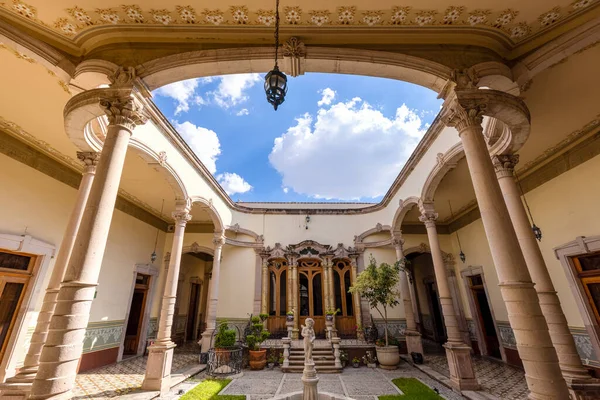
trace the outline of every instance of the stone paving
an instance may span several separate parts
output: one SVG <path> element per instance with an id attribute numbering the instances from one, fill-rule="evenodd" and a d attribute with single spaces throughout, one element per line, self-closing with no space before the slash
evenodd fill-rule
<path id="1" fill-rule="evenodd" d="M 345 368 L 341 374 L 318 374 L 319 379 L 318 388 L 319 392 L 326 392 L 346 396 L 358 400 L 377 400 L 377 396 L 388 394 L 402 394 L 390 380 L 401 377 L 415 377 L 430 387 L 438 389 L 440 393 L 445 399 L 452 400 L 464 399 L 461 395 L 457 394 L 408 364 L 401 361 L 399 368 L 393 371 L 387 371 L 380 369 L 371 369 L 366 367 L 356 368 Z M 247 394 L 247 400 L 259 400 L 268 399 L 278 395 L 285 394 L 302 390 L 301 374 L 282 373 L 278 368 L 274 370 L 252 371 L 245 370 L 243 376 L 233 380 L 220 394 Z"/>
<path id="2" fill-rule="evenodd" d="M 147 357 L 135 357 L 123 361 L 93 370 L 78 374 L 76 380 L 76 385 L 72 392 L 72 399 L 91 399 L 100 400 L 118 397 L 141 388 L 146 368 Z M 176 351 L 173 360 L 172 370 L 177 371 L 193 364 L 198 364 L 198 352 L 192 351 L 186 348 Z"/>
<path id="3" fill-rule="evenodd" d="M 527 400 L 528 391 L 524 371 L 501 362 L 479 357 L 473 357 L 475 373 L 477 379 L 483 390 L 492 394 L 503 400 Z M 425 355 L 425 364 L 434 370 L 445 376 L 449 377 L 449 373 L 447 361 L 445 355 Z"/>

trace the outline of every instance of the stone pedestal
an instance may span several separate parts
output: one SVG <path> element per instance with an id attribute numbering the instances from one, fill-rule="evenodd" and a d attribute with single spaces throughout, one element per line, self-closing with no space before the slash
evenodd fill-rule
<path id="1" fill-rule="evenodd" d="M 225 239 L 222 232 L 215 232 L 213 243 L 215 247 L 213 261 L 212 276 L 210 288 L 209 300 L 207 306 L 207 327 L 205 331 L 202 335 L 201 348 L 202 352 L 206 352 L 210 349 L 212 335 L 216 328 L 217 309 L 219 294 L 219 283 L 221 254 Z"/>
<path id="2" fill-rule="evenodd" d="M 165 395 L 170 389 L 170 376 L 172 364 L 174 349 L 177 346 L 172 342 L 165 345 L 153 345 L 148 348 L 149 353 L 148 358 L 146 372 L 142 388 L 144 390 L 160 391 L 161 396 Z"/>
<path id="3" fill-rule="evenodd" d="M 282 338 L 283 350 L 283 355 L 284 359 L 283 363 L 282 368 L 288 368 L 289 366 L 290 348 L 291 342 L 291 338 L 289 337 L 285 337 L 287 338 Z"/>
<path id="4" fill-rule="evenodd" d="M 314 362 L 311 360 L 306 362 L 305 363 L 303 372 L 302 381 L 304 386 L 303 391 L 303 400 L 318 400 L 318 391 L 317 387 L 319 380 L 315 368 Z"/>
<path id="5" fill-rule="evenodd" d="M 460 391 L 467 390 L 479 390 L 480 387 L 475 376 L 471 358 L 471 348 L 461 343 L 451 343 L 449 342 L 444 345 L 448 362 L 451 382 L 453 389 Z"/>
<path id="6" fill-rule="evenodd" d="M 422 338 L 420 333 L 415 331 L 410 331 L 406 330 L 405 333 L 406 343 L 407 347 L 407 351 L 409 355 L 414 352 L 424 355 L 422 343 Z"/>
<path id="7" fill-rule="evenodd" d="M 330 340 L 333 346 L 334 352 L 334 356 L 335 362 L 334 360 L 335 367 L 341 369 L 342 367 L 341 361 L 340 358 L 340 345 L 341 339 L 338 337 L 334 337 Z"/>
<path id="8" fill-rule="evenodd" d="M 287 337 L 291 339 L 293 336 L 293 334 L 294 320 L 286 320 L 286 323 Z"/>

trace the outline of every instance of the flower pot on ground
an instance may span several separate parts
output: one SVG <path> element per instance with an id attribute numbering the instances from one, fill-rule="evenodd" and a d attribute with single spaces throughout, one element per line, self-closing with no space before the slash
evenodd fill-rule
<path id="1" fill-rule="evenodd" d="M 392 265 L 385 263 L 378 265 L 374 258 L 370 255 L 369 265 L 359 275 L 349 291 L 358 294 L 369 302 L 370 307 L 378 312 L 384 321 L 385 342 L 385 346 L 377 346 L 377 357 L 382 367 L 389 369 L 394 369 L 399 362 L 399 352 L 397 346 L 390 346 L 388 334 L 388 323 L 387 308 L 398 306 L 400 294 L 396 289 L 399 283 L 399 273 L 404 267 L 404 261 L 399 261 Z M 380 357 L 380 347 L 384 349 L 381 353 L 385 360 L 384 362 Z"/>
<path id="2" fill-rule="evenodd" d="M 359 368 L 360 366 L 360 359 L 358 357 L 354 357 L 352 360 L 352 366 L 355 368 Z"/>
<path id="3" fill-rule="evenodd" d="M 261 314 L 260 317 L 255 316 L 251 317 L 251 321 L 249 329 L 245 339 L 249 349 L 249 360 L 250 368 L 254 370 L 263 370 L 267 361 L 266 354 L 267 356 L 267 349 L 261 350 L 260 346 L 270 335 L 269 331 L 264 328 L 264 322 L 268 316 Z"/>
<path id="4" fill-rule="evenodd" d="M 215 355 L 217 359 L 217 365 L 223 365 L 229 362 L 231 348 L 235 346 L 236 340 L 236 331 L 233 329 L 229 329 L 228 325 L 226 320 L 219 325 L 218 330 L 215 336 L 214 341 Z"/>
<path id="5" fill-rule="evenodd" d="M 400 361 L 399 350 L 397 346 L 377 346 L 376 348 L 377 358 L 379 362 L 381 368 L 391 370 L 396 369 Z"/>

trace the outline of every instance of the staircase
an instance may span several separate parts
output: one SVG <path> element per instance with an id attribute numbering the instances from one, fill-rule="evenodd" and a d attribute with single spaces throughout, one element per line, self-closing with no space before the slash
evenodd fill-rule
<path id="1" fill-rule="evenodd" d="M 341 369 L 335 367 L 335 361 L 333 349 L 329 347 L 319 347 L 313 349 L 313 359 L 315 364 L 315 368 L 318 373 L 340 373 Z M 283 372 L 292 373 L 302 373 L 304 366 L 304 348 L 291 348 L 290 350 L 289 367 L 283 368 Z"/>

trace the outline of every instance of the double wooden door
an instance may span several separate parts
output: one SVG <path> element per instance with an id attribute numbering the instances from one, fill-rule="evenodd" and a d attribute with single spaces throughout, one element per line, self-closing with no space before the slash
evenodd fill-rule
<path id="1" fill-rule="evenodd" d="M 310 317 L 315 321 L 314 328 L 316 336 L 321 338 L 325 338 L 325 320 L 323 275 L 321 265 L 319 261 L 302 261 L 298 267 L 298 296 L 299 318 L 299 325 L 305 324 L 305 320 Z"/>

